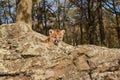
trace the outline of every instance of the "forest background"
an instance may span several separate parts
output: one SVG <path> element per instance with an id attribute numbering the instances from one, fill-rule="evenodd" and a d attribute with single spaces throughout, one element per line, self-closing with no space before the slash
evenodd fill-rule
<path id="1" fill-rule="evenodd" d="M 0 26 L 1 24 L 5 24 L 14 23 L 20 21 L 24 21 L 30 24 L 31 24 L 33 30 L 43 34 L 46 35 L 48 35 L 48 30 L 51 29 L 65 29 L 66 31 L 66 33 L 64 37 L 64 42 L 65 42 L 72 45 L 87 44 L 91 44 L 95 45 L 104 46 L 112 48 L 120 48 L 120 0 L 0 0 Z M 25 16 L 23 17 L 21 19 L 21 16 Z"/>

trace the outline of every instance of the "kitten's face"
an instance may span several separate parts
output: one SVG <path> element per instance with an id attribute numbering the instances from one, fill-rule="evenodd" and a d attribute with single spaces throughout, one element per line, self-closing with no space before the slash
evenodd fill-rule
<path id="1" fill-rule="evenodd" d="M 64 37 L 65 30 L 58 30 L 60 29 L 52 30 L 53 29 L 49 30 L 49 37 L 50 41 L 54 43 L 56 45 L 58 45 L 59 42 L 63 40 L 63 35 Z"/>

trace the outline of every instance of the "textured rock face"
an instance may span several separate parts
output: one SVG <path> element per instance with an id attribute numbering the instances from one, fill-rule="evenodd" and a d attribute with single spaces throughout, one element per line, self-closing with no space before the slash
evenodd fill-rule
<path id="1" fill-rule="evenodd" d="M 38 33 L 29 30 L 29 25 L 22 23 L 14 23 L 16 24 L 2 25 L 0 27 L 0 80 L 120 80 L 120 49 L 109 49 L 104 47 L 100 47 L 92 45 L 86 45 L 72 46 L 61 42 L 59 46 L 51 46 L 41 42 L 41 40 L 47 39 L 46 38 L 46 37 Z"/>

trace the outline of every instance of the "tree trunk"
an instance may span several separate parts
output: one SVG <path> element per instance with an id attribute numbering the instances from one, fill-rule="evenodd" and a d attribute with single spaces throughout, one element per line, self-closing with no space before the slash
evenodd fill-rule
<path id="1" fill-rule="evenodd" d="M 44 21 L 45 25 L 44 29 L 45 33 L 43 34 L 48 35 L 47 33 L 48 29 L 47 25 L 46 12 L 46 0 L 44 0 L 43 4 L 44 14 L 43 12 L 44 17 Z"/>
<path id="2" fill-rule="evenodd" d="M 17 5 L 16 12 L 16 22 L 21 22 L 26 23 L 30 25 L 30 30 L 32 27 L 31 28 L 32 24 L 32 0 L 17 0 L 17 4 L 16 7 Z"/>
<path id="3" fill-rule="evenodd" d="M 66 0 L 64 0 L 64 4 L 63 13 L 63 19 L 64 17 L 63 22 L 62 28 L 64 28 L 66 26 L 65 23 L 66 19 L 65 21 L 66 17 Z"/>
<path id="4" fill-rule="evenodd" d="M 2 24 L 2 20 L 0 18 L 0 26 Z"/>
<path id="5" fill-rule="evenodd" d="M 58 25 L 57 25 L 59 29 L 61 28 L 60 23 L 60 12 L 61 12 L 60 8 L 61 4 L 60 6 L 60 0 L 57 1 L 58 7 L 57 17 Z"/>
<path id="6" fill-rule="evenodd" d="M 116 28 L 118 40 L 118 47 L 120 47 L 120 29 L 118 16 L 116 9 L 115 3 L 114 0 L 112 0 L 113 4 L 114 14 L 115 14 L 116 24 Z"/>
<path id="7" fill-rule="evenodd" d="M 88 36 L 89 42 L 90 44 L 94 44 L 94 40 L 95 30 L 95 26 L 94 23 L 95 25 L 94 21 L 95 21 L 93 13 L 93 8 L 92 10 L 93 6 L 93 1 L 88 0 Z"/>
<path id="8" fill-rule="evenodd" d="M 83 44 L 83 32 L 82 21 L 84 12 L 83 14 L 84 10 L 83 12 L 83 0 L 79 0 L 81 1 L 81 5 L 80 9 L 82 10 L 80 18 L 81 22 L 80 23 L 80 35 L 81 33 L 80 38 L 80 44 Z"/>
<path id="9" fill-rule="evenodd" d="M 98 0 L 98 17 L 99 27 L 100 33 L 101 45 L 105 45 L 105 35 L 103 22 L 102 13 L 102 1 L 100 0 Z"/>

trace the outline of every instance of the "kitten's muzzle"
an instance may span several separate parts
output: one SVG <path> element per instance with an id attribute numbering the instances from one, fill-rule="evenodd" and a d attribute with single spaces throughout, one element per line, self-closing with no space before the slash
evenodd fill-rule
<path id="1" fill-rule="evenodd" d="M 55 40 L 54 43 L 56 45 L 58 45 L 59 41 L 57 40 Z"/>

